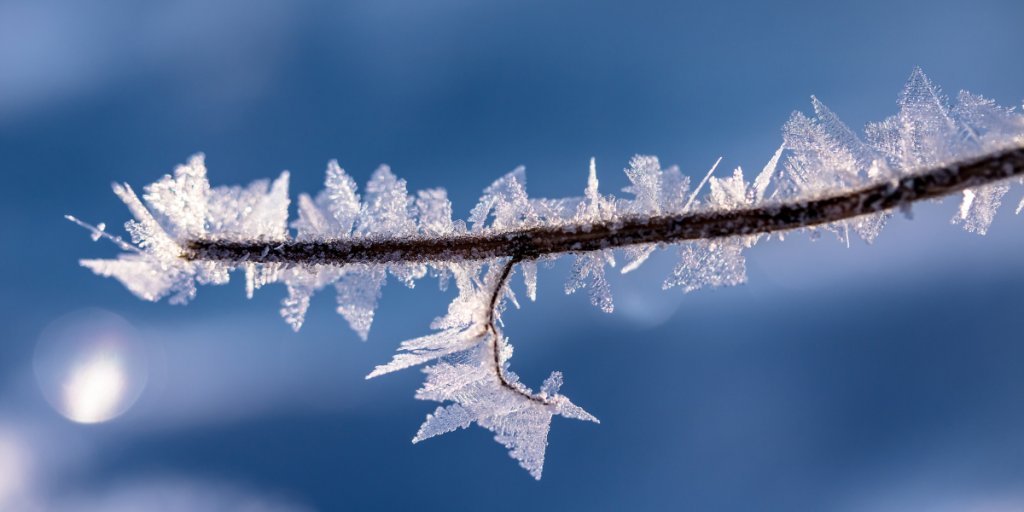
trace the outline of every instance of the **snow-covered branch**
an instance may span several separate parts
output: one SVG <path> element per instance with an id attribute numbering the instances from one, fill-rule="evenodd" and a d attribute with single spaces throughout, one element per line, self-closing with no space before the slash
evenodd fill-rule
<path id="1" fill-rule="evenodd" d="M 559 392 L 563 376 L 555 371 L 536 394 L 521 383 L 507 365 L 513 351 L 497 325 L 507 301 L 519 306 L 508 282 L 518 267 L 523 273 L 528 298 L 535 300 L 539 262 L 575 255 L 565 292 L 587 288 L 591 303 L 610 313 L 614 307 L 605 267 L 616 265 L 615 250 L 626 258 L 623 274 L 640 266 L 656 248 L 678 245 L 680 261 L 662 287 L 679 286 L 684 292 L 746 282 L 744 251 L 771 233 L 830 230 L 847 245 L 854 234 L 869 242 L 877 236 L 894 209 L 909 210 L 913 202 L 964 193 L 953 222 L 984 235 L 1012 181 L 1024 176 L 1024 117 L 981 96 L 961 91 L 954 108 L 917 68 L 898 98 L 899 113 L 883 121 L 866 125 L 864 141 L 813 95 L 814 119 L 795 111 L 783 128 L 783 143 L 751 184 L 738 166 L 729 177 L 713 177 L 718 161 L 693 191 L 678 167 L 663 169 L 656 157 L 637 155 L 624 170 L 631 183 L 625 199 L 601 193 L 593 158 L 583 197 L 550 199 L 528 197 L 524 169 L 518 168 L 489 186 L 466 220 L 455 220 L 444 189 L 421 190 L 413 197 L 386 165 L 375 170 L 361 197 L 354 180 L 332 160 L 328 165 L 325 189 L 316 196 L 298 195 L 298 219 L 288 223 L 288 173 L 244 187 L 210 187 L 203 154 L 147 187 L 141 200 L 127 183 L 113 186 L 135 218 L 125 224 L 132 242 L 71 217 L 98 238 L 107 238 L 126 252 L 111 260 L 81 260 L 81 264 L 102 276 L 115 277 L 140 298 L 183 304 L 195 297 L 196 284 L 224 284 L 234 269 L 244 270 L 247 294 L 271 282 L 288 287 L 280 314 L 297 331 L 301 326 L 312 295 L 330 285 L 336 288 L 338 311 L 362 339 L 366 340 L 388 272 L 410 287 L 429 273 L 445 290 L 452 279 L 459 291 L 443 316 L 432 321 L 433 334 L 403 342 L 393 360 L 372 370 L 367 379 L 431 361 L 419 399 L 453 403 L 428 415 L 413 442 L 475 423 L 489 429 L 531 475 L 540 479 L 552 416 L 598 421 Z"/>

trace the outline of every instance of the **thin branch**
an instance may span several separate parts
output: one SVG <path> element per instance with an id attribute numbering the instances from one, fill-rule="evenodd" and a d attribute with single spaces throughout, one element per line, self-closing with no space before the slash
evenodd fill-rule
<path id="1" fill-rule="evenodd" d="M 547 404 L 546 400 L 528 393 L 518 387 L 513 385 L 505 378 L 502 366 L 499 343 L 501 336 L 500 332 L 495 323 L 496 319 L 495 312 L 503 290 L 515 265 L 522 259 L 518 257 L 512 257 L 505 264 L 492 292 L 489 303 L 487 330 L 492 335 L 492 347 L 495 373 L 501 386 L 526 398 L 543 404 Z"/>
<path id="2" fill-rule="evenodd" d="M 504 374 L 500 353 L 499 341 L 501 337 L 500 331 L 497 327 L 495 312 L 503 290 L 511 276 L 511 272 L 515 265 L 521 261 L 521 257 L 512 257 L 504 265 L 490 298 L 486 331 L 492 335 L 492 347 L 494 362 L 494 370 L 501 386 L 531 401 L 546 405 L 551 405 L 550 401 L 542 395 L 532 395 L 520 387 L 514 385 L 507 380 Z"/>
<path id="3" fill-rule="evenodd" d="M 402 263 L 503 258 L 533 259 L 554 254 L 588 252 L 640 244 L 667 243 L 784 231 L 835 222 L 907 206 L 912 203 L 953 194 L 970 188 L 1024 175 L 1024 147 L 1017 147 L 917 173 L 898 179 L 816 198 L 807 198 L 749 208 L 622 219 L 607 223 L 533 227 L 502 232 L 466 233 L 439 236 L 383 237 L 349 238 L 316 242 L 232 241 L 202 239 L 189 242 L 183 255 L 186 259 L 234 262 L 301 264 Z"/>

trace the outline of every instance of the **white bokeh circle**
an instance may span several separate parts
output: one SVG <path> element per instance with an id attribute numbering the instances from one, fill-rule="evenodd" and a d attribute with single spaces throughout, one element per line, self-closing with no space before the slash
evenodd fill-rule
<path id="1" fill-rule="evenodd" d="M 34 357 L 34 369 L 38 384 L 47 401 L 63 416 L 78 423 L 98 423 L 108 421 L 126 412 L 134 403 L 144 389 L 148 376 L 146 349 L 137 330 L 121 317 L 101 309 L 85 309 L 68 314 L 54 321 L 44 329 L 39 338 Z"/>

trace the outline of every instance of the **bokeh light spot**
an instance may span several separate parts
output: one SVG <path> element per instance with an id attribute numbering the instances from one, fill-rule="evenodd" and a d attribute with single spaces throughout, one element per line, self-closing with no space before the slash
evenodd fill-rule
<path id="1" fill-rule="evenodd" d="M 34 360 L 35 373 L 42 392 L 51 405 L 66 418 L 79 423 L 97 423 L 110 420 L 126 412 L 142 392 L 148 376 L 145 348 L 136 330 L 124 319 L 105 310 L 89 309 L 69 314 L 50 324 L 40 336 Z"/>

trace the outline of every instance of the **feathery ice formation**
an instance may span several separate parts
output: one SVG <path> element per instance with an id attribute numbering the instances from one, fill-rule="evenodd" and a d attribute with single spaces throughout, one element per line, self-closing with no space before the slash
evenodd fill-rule
<path id="1" fill-rule="evenodd" d="M 598 421 L 558 393 L 563 377 L 556 371 L 535 394 L 507 369 L 512 350 L 495 323 L 508 299 L 518 306 L 507 281 L 517 265 L 523 272 L 528 298 L 535 299 L 538 261 L 575 254 L 566 292 L 587 288 L 591 303 L 610 313 L 614 306 L 605 271 L 616 264 L 613 248 L 624 250 L 623 274 L 637 268 L 658 248 L 678 244 L 680 261 L 663 285 L 689 291 L 746 282 L 743 252 L 772 229 L 735 229 L 734 235 L 682 240 L 648 234 L 643 242 L 587 239 L 625 224 L 658 225 L 658 220 L 704 213 L 726 215 L 754 208 L 772 210 L 876 186 L 893 191 L 900 180 L 943 166 L 955 173 L 960 161 L 1024 147 L 1024 117 L 981 96 L 962 91 L 954 108 L 917 68 L 898 98 L 899 113 L 883 121 L 866 125 L 864 141 L 813 95 L 815 118 L 795 111 L 783 128 L 783 144 L 751 184 L 738 167 L 725 179 L 712 176 L 718 162 L 694 189 L 677 167 L 663 169 L 655 156 L 636 156 L 625 171 L 632 185 L 624 190 L 628 199 L 600 193 L 593 159 L 583 197 L 551 199 L 529 198 L 522 166 L 488 186 L 466 221 L 455 219 L 444 189 L 427 189 L 412 195 L 386 165 L 376 169 L 360 198 L 355 181 L 333 160 L 328 164 L 325 189 L 316 196 L 298 195 L 298 219 L 288 223 L 288 173 L 244 187 L 210 187 L 202 153 L 145 189 L 141 200 L 127 183 L 112 186 L 135 218 L 125 224 L 132 242 L 68 216 L 91 231 L 94 240 L 105 237 L 126 251 L 115 260 L 80 260 L 97 275 L 116 278 L 141 299 L 156 301 L 168 295 L 172 304 L 185 304 L 196 295 L 196 284 L 224 284 L 232 270 L 244 269 L 247 295 L 268 283 L 283 283 L 288 290 L 280 315 L 298 331 L 313 294 L 332 284 L 337 293 L 337 310 L 363 340 L 367 338 L 388 272 L 409 287 L 429 273 L 444 290 L 453 278 L 459 292 L 444 315 L 430 325 L 440 332 L 404 342 L 391 363 L 377 367 L 367 378 L 435 360 L 415 398 L 454 403 L 430 414 L 413 441 L 417 442 L 474 423 L 496 432 L 496 438 L 533 477 L 540 479 L 552 415 Z M 1010 183 L 1002 178 L 976 187 L 962 186 L 963 200 L 952 222 L 984 235 Z M 885 209 L 803 228 L 815 232 L 828 229 L 847 245 L 852 232 L 870 243 L 892 214 Z M 512 246 L 521 234 L 535 228 L 563 237 L 567 249 L 540 254 L 507 249 L 500 257 L 483 243 Z M 264 248 L 253 255 L 196 259 L 195 245 L 217 248 L 257 243 Z M 365 248 L 362 258 L 340 265 L 316 251 L 330 245 Z M 434 246 L 428 258 L 379 250 L 397 242 Z M 1023 173 L 1019 165 L 1004 164 L 1003 178 Z M 457 250 L 454 241 L 471 245 Z"/>

